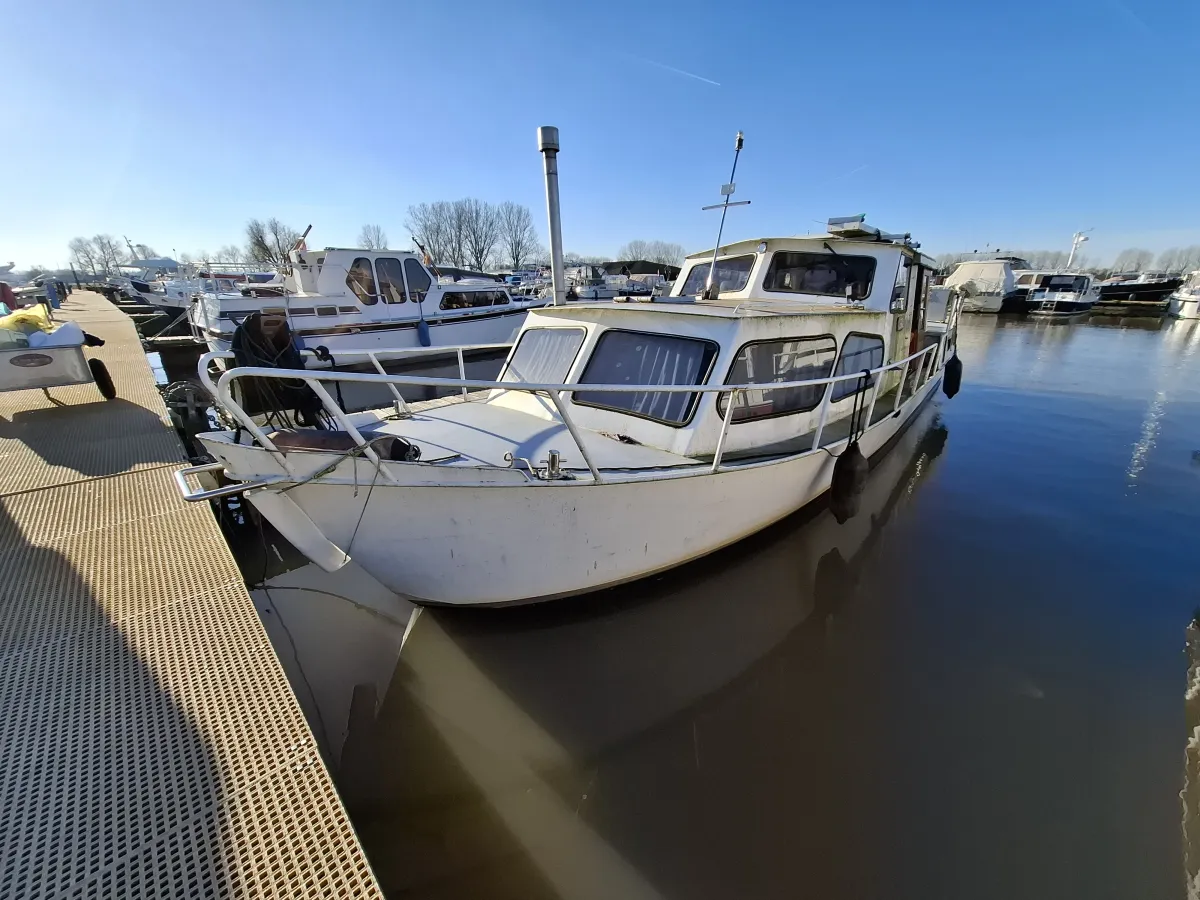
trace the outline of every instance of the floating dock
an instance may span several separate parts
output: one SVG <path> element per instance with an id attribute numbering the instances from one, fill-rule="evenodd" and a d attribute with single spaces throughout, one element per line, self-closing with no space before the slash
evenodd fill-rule
<path id="1" fill-rule="evenodd" d="M 98 294 L 76 291 L 58 314 L 108 342 L 94 351 L 113 374 L 118 398 L 105 403 L 93 384 L 22 392 L 0 394 L 0 821 L 0 899 L 180 897 L 382 897 L 314 740 L 208 505 L 182 502 L 171 473 L 186 462 L 130 320 Z"/>

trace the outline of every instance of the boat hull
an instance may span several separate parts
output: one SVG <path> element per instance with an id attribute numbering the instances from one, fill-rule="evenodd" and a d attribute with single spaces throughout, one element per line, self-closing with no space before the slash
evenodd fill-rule
<path id="1" fill-rule="evenodd" d="M 963 302 L 961 311 L 965 313 L 986 314 L 1017 314 L 1025 312 L 1026 298 L 1021 292 L 1015 291 L 1007 294 L 995 293 L 981 293 L 966 298 Z"/>
<path id="2" fill-rule="evenodd" d="M 1165 301 L 1183 283 L 1180 277 L 1166 280 L 1153 282 L 1134 282 L 1100 286 L 1099 291 L 1101 301 L 1113 303 L 1129 302 L 1134 303 L 1156 303 Z"/>
<path id="3" fill-rule="evenodd" d="M 1169 306 L 1169 314 L 1174 317 L 1185 319 L 1200 319 L 1200 295 L 1189 295 L 1183 296 L 1176 294 L 1171 296 Z"/>
<path id="4" fill-rule="evenodd" d="M 364 465 L 356 483 L 313 481 L 250 492 L 247 497 L 283 533 L 315 561 L 321 553 L 327 562 L 338 548 L 388 588 L 423 604 L 499 606 L 565 597 L 639 579 L 688 562 L 750 536 L 824 496 L 844 440 L 824 450 L 766 462 L 735 464 L 714 475 L 705 465 L 682 477 L 664 477 L 663 473 L 621 473 L 627 480 L 596 484 L 582 476 L 576 481 L 530 481 L 513 469 L 472 469 L 408 463 L 384 463 L 398 478 L 412 481 L 395 485 L 372 478 L 373 468 Z M 859 439 L 862 452 L 869 457 L 885 452 L 940 385 L 940 371 L 893 414 L 876 423 Z M 263 470 L 260 448 L 205 442 L 232 475 Z"/>
<path id="5" fill-rule="evenodd" d="M 1027 311 L 1032 316 L 1052 318 L 1068 318 L 1080 316 L 1087 314 L 1091 311 L 1095 303 L 1093 299 L 1068 294 L 1060 297 L 1053 297 L 1046 299 L 1036 299 L 1028 301 Z"/>

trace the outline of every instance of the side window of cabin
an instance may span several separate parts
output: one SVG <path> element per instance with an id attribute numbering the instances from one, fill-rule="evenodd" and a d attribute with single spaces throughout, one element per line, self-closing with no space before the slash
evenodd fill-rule
<path id="1" fill-rule="evenodd" d="M 493 305 L 504 305 L 510 303 L 510 299 L 508 293 L 503 290 L 498 290 L 493 293 Z"/>
<path id="2" fill-rule="evenodd" d="M 715 342 L 664 334 L 635 332 L 609 329 L 601 334 L 578 382 L 605 385 L 697 385 L 705 382 L 719 348 Z M 623 412 L 674 426 L 687 424 L 696 405 L 697 393 L 666 393 L 651 391 L 625 392 L 596 391 L 576 391 L 574 403 Z"/>
<path id="3" fill-rule="evenodd" d="M 1030 285 L 1032 282 L 1034 277 L 1032 273 L 1028 273 L 1021 276 L 1017 279 L 1017 284 L 1022 285 Z"/>
<path id="4" fill-rule="evenodd" d="M 415 259 L 410 257 L 404 260 L 404 272 L 407 277 L 409 296 L 414 302 L 422 303 L 431 286 L 431 279 L 429 274 L 423 266 Z"/>
<path id="5" fill-rule="evenodd" d="M 851 333 L 844 340 L 840 357 L 833 376 L 850 375 L 864 370 L 880 368 L 883 364 L 884 352 L 884 342 L 881 336 Z M 834 383 L 830 401 L 835 402 L 873 385 L 875 376 L 869 378 L 850 379 Z"/>
<path id="6" fill-rule="evenodd" d="M 370 260 L 366 258 L 361 257 L 355 259 L 349 269 L 346 279 L 346 283 L 363 305 L 374 305 L 378 300 L 375 281 Z"/>
<path id="7" fill-rule="evenodd" d="M 460 292 L 447 292 L 444 296 L 439 307 L 444 310 L 478 308 L 493 305 L 494 291 L 462 291 Z"/>
<path id="8" fill-rule="evenodd" d="M 742 347 L 726 379 L 725 384 L 769 384 L 803 381 L 830 377 L 837 354 L 837 342 L 831 335 L 791 340 L 749 343 Z M 773 389 L 749 390 L 739 394 L 730 421 L 735 423 L 813 410 L 819 405 L 827 386 L 819 385 Z M 718 411 L 724 417 L 729 394 L 722 394 L 718 401 Z"/>
<path id="9" fill-rule="evenodd" d="M 776 251 L 773 256 L 764 280 L 764 289 L 768 291 L 836 296 L 855 301 L 864 300 L 870 293 L 876 266 L 875 257 L 816 252 Z"/>
<path id="10" fill-rule="evenodd" d="M 385 302 L 391 304 L 404 303 L 406 299 L 402 265 L 398 258 L 376 258 L 375 265 L 379 283 L 380 294 Z"/>

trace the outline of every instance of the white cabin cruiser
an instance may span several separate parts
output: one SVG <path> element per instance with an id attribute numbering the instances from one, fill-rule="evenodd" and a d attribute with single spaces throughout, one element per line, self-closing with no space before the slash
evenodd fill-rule
<path id="1" fill-rule="evenodd" d="M 284 318 L 303 348 L 325 347 L 336 358 L 345 351 L 396 350 L 426 346 L 451 347 L 464 344 L 509 342 L 519 329 L 528 309 L 548 303 L 547 298 L 512 297 L 501 283 L 481 280 L 452 281 L 438 276 L 415 254 L 407 251 L 330 248 L 311 250 L 301 247 L 290 252 L 287 271 L 267 282 L 242 285 L 238 293 L 203 294 L 188 313 L 197 337 L 215 351 L 228 350 L 238 325 L 254 313 Z"/>
<path id="2" fill-rule="evenodd" d="M 1020 274 L 1018 284 L 1026 293 L 1026 311 L 1033 316 L 1056 318 L 1068 318 L 1088 314 L 1100 297 L 1092 277 L 1086 273 L 1068 272 L 1031 272 Z"/>
<path id="3" fill-rule="evenodd" d="M 946 286 L 961 292 L 965 295 L 961 311 L 972 313 L 1025 313 L 1025 295 L 1017 284 L 1018 271 L 1032 269 L 1026 261 L 1017 257 L 999 257 L 994 259 L 970 260 L 959 263 L 945 281 Z"/>
<path id="4" fill-rule="evenodd" d="M 325 570 L 334 571 L 351 558 L 387 587 L 425 604 L 502 605 L 563 597 L 652 575 L 741 540 L 827 494 L 839 522 L 854 514 L 869 460 L 885 452 L 944 380 L 947 395 L 957 392 L 962 367 L 954 353 L 959 297 L 949 290 L 931 291 L 935 263 L 904 235 L 886 235 L 857 218 L 830 220 L 828 234 L 735 242 L 688 258 L 671 296 L 640 302 L 574 303 L 531 310 L 497 381 L 271 368 L 232 368 L 213 386 L 204 356 L 200 375 L 240 428 L 199 436 L 217 463 L 179 471 L 176 480 L 190 501 L 240 492 L 300 550 Z M 310 391 L 326 428 L 266 429 L 235 401 L 234 384 L 249 378 Z M 346 415 L 326 386 L 343 380 L 390 385 L 396 407 Z M 394 387 L 406 384 L 462 389 L 461 401 L 410 411 Z M 186 478 L 220 470 L 237 484 L 210 491 L 193 491 Z"/>
<path id="5" fill-rule="evenodd" d="M 1185 319 L 1200 319 L 1200 269 L 1190 273 L 1184 283 L 1171 294 L 1169 300 L 1169 315 Z"/>

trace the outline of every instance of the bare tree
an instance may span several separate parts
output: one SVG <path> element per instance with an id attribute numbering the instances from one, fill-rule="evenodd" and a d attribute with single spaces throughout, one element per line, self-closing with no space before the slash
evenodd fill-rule
<path id="1" fill-rule="evenodd" d="M 499 220 L 499 239 L 505 260 L 513 270 L 521 269 L 535 257 L 540 249 L 531 213 L 528 207 L 509 201 L 500 204 L 496 209 Z"/>
<path id="2" fill-rule="evenodd" d="M 602 264 L 609 261 L 607 257 L 601 256 L 581 254 L 573 251 L 564 251 L 564 265 Z"/>
<path id="3" fill-rule="evenodd" d="M 246 256 L 250 261 L 278 268 L 286 265 L 288 261 L 288 253 L 296 244 L 300 237 L 299 232 L 283 224 L 276 217 L 263 222 L 253 218 L 247 223 L 246 230 L 247 243 Z"/>
<path id="4" fill-rule="evenodd" d="M 380 250 L 387 249 L 388 241 L 386 234 L 381 226 L 374 224 L 367 224 L 362 227 L 358 239 L 358 244 L 361 248 L 369 250 Z"/>
<path id="5" fill-rule="evenodd" d="M 72 264 L 79 270 L 90 274 L 95 278 L 100 272 L 98 257 L 92 241 L 82 237 L 76 237 L 69 241 L 68 248 L 70 252 Z"/>
<path id="6" fill-rule="evenodd" d="M 488 268 L 500 242 L 501 232 L 501 224 L 498 209 L 490 203 L 473 198 L 468 198 L 455 203 L 462 217 L 465 260 L 478 271 L 483 271 Z"/>
<path id="7" fill-rule="evenodd" d="M 137 259 L 149 259 L 158 257 L 157 252 L 148 245 L 143 243 L 133 244 L 133 251 Z"/>
<path id="8" fill-rule="evenodd" d="M 1140 271 L 1149 265 L 1154 258 L 1154 254 L 1149 250 L 1137 248 L 1127 248 L 1119 253 L 1114 261 L 1114 269 L 1121 271 Z"/>
<path id="9" fill-rule="evenodd" d="M 654 240 L 650 241 L 642 240 L 633 240 L 619 249 L 617 255 L 618 259 L 625 260 L 643 260 L 666 265 L 677 266 L 681 264 L 686 254 L 685 248 L 680 244 Z"/>
<path id="10" fill-rule="evenodd" d="M 1179 267 L 1179 271 L 1187 273 L 1200 268 L 1200 245 L 1192 245 L 1181 249 L 1178 262 Z"/>
<path id="11" fill-rule="evenodd" d="M 212 262 L 229 263 L 237 263 L 242 262 L 245 258 L 245 254 L 241 247 L 233 244 L 228 244 L 219 248 L 208 261 Z"/>
<path id="12" fill-rule="evenodd" d="M 429 254 L 433 263 L 451 264 L 458 260 L 451 260 L 451 232 L 452 204 L 442 201 L 432 203 L 422 203 L 409 207 L 406 224 L 414 239 L 422 245 Z"/>
<path id="13" fill-rule="evenodd" d="M 93 237 L 91 242 L 96 259 L 97 265 L 101 273 L 108 275 L 112 275 L 125 259 L 125 248 L 118 240 L 111 235 L 105 234 L 100 234 Z"/>

